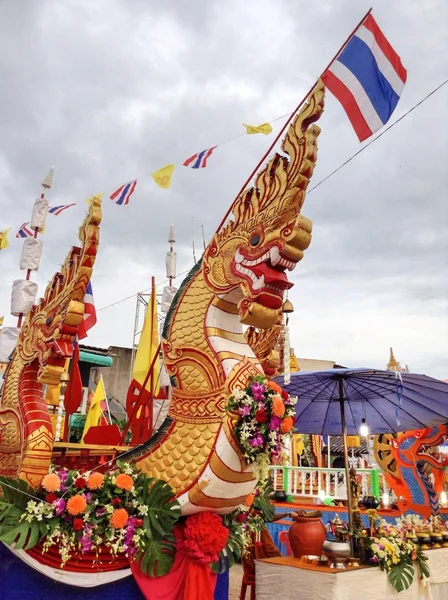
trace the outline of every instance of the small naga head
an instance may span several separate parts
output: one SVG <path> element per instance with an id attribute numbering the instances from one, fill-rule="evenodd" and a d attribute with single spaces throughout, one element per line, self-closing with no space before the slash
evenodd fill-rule
<path id="1" fill-rule="evenodd" d="M 24 321 L 17 343 L 17 356 L 25 365 L 37 360 L 39 367 L 38 381 L 43 384 L 57 385 L 64 370 L 65 362 L 72 354 L 73 343 L 84 314 L 84 298 L 91 275 L 97 252 L 99 239 L 99 225 L 101 221 L 101 203 L 99 198 L 94 198 L 79 233 L 81 247 L 72 247 L 60 271 L 53 276 L 38 304 L 34 305 Z"/>
<path id="2" fill-rule="evenodd" d="M 203 261 L 203 273 L 208 286 L 218 295 L 222 297 L 237 290 L 239 316 L 242 323 L 264 329 L 271 327 L 277 320 L 282 307 L 285 291 L 293 286 L 286 273 L 292 271 L 303 256 L 304 250 L 310 245 L 312 225 L 311 221 L 300 214 L 306 190 L 313 172 L 317 156 L 317 138 L 321 129 L 313 124 L 322 114 L 324 102 L 324 88 L 320 83 L 311 96 L 308 103 L 294 119 L 282 144 L 282 148 L 288 157 L 276 154 L 256 178 L 255 187 L 245 191 L 237 198 L 232 209 L 233 217 L 212 239 L 204 254 Z"/>

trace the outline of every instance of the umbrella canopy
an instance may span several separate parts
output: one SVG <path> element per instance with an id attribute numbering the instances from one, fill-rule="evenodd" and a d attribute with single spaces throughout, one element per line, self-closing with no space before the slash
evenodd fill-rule
<path id="1" fill-rule="evenodd" d="M 300 433 L 327 435 L 341 435 L 341 398 L 345 408 L 346 430 L 347 435 L 359 435 L 362 419 L 365 419 L 371 433 L 378 434 L 412 430 L 430 427 L 448 422 L 448 384 L 425 375 L 390 371 L 366 369 L 334 369 L 320 372 L 299 372 L 291 374 L 291 382 L 284 386 L 280 377 L 276 380 L 290 395 L 298 396 L 295 426 Z"/>

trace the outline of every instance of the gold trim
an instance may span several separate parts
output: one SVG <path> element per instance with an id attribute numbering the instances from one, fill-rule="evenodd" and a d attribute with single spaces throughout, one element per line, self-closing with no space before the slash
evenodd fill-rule
<path id="1" fill-rule="evenodd" d="M 241 333 L 237 333 L 231 332 L 215 327 L 207 327 L 206 332 L 208 336 L 216 336 L 227 340 L 246 345 L 246 341 L 244 335 Z"/>
<path id="2" fill-rule="evenodd" d="M 235 471 L 228 467 L 216 453 L 216 450 L 211 456 L 209 465 L 213 472 L 217 477 L 223 481 L 234 484 L 245 483 L 250 481 L 254 481 L 254 486 L 256 482 L 253 472 L 241 472 Z"/>
<path id="3" fill-rule="evenodd" d="M 239 311 L 238 307 L 234 304 L 227 301 L 219 298 L 215 296 L 211 304 L 217 308 L 229 314 L 238 315 Z"/>

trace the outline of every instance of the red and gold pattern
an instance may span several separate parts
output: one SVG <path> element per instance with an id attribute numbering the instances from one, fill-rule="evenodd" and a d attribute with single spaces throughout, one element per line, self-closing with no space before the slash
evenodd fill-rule
<path id="1" fill-rule="evenodd" d="M 99 241 L 99 225 L 101 221 L 101 204 L 99 198 L 94 198 L 79 233 L 82 246 L 71 249 L 59 273 L 55 274 L 39 303 L 33 307 L 27 316 L 20 332 L 16 350 L 9 366 L 4 385 L 0 414 L 0 474 L 10 477 L 20 476 L 33 486 L 38 486 L 50 466 L 53 444 L 52 426 L 46 402 L 43 396 L 42 384 L 59 385 L 66 359 L 70 357 L 74 340 L 84 313 L 83 299 L 91 276 Z"/>

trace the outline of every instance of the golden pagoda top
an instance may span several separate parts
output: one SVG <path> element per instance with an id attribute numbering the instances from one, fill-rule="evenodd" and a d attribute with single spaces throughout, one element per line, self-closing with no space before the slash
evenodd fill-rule
<path id="1" fill-rule="evenodd" d="M 386 369 L 389 370 L 399 372 L 409 372 L 409 369 L 407 365 L 403 366 L 397 361 L 394 355 L 392 347 L 390 349 L 390 356 L 388 364 L 386 365 Z"/>

